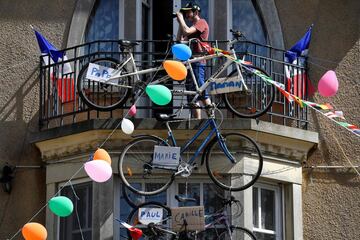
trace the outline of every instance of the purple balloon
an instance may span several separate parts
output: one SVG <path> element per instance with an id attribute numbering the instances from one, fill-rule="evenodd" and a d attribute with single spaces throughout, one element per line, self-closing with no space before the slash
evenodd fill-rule
<path id="1" fill-rule="evenodd" d="M 84 167 L 86 172 L 88 175 L 93 181 L 101 183 L 101 182 L 105 182 L 111 178 L 112 174 L 112 169 L 108 162 L 107 162 L 103 160 L 94 160 L 86 162 Z"/>

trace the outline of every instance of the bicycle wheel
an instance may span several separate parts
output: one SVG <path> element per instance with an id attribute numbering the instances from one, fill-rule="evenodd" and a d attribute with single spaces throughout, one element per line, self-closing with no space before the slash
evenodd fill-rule
<path id="1" fill-rule="evenodd" d="M 216 239 L 223 240 L 256 240 L 256 238 L 254 234 L 249 230 L 245 228 L 236 226 L 231 226 L 230 229 L 230 233 L 229 231 L 225 231 Z"/>
<path id="2" fill-rule="evenodd" d="M 213 139 L 209 144 L 208 150 L 206 154 L 206 165 L 209 176 L 218 186 L 226 190 L 235 191 L 241 191 L 253 185 L 259 177 L 261 173 L 263 164 L 263 158 L 260 149 L 254 140 L 247 136 L 239 133 L 230 133 L 222 135 L 222 140 L 220 140 L 231 155 L 234 160 L 234 163 L 229 159 L 224 150 L 220 145 L 217 138 Z"/>
<path id="3" fill-rule="evenodd" d="M 157 231 L 159 230 L 152 231 L 148 227 L 148 226 L 143 224 L 139 222 L 139 212 L 144 211 L 148 208 L 160 208 L 163 210 L 162 213 L 162 220 L 160 223 L 156 223 L 156 227 L 163 229 L 169 229 L 169 222 L 171 218 L 171 209 L 162 204 L 157 202 L 148 202 L 146 203 L 140 204 L 137 208 L 133 209 L 128 216 L 127 221 L 127 223 L 133 226 L 142 230 L 143 231 L 143 235 L 141 239 L 148 240 L 156 240 L 154 239 L 167 240 L 172 239 L 173 235 L 162 231 Z M 132 239 L 129 232 L 128 234 L 129 240 L 133 240 Z"/>
<path id="4" fill-rule="evenodd" d="M 170 185 L 174 179 L 175 173 L 177 169 L 163 168 L 153 165 L 153 155 L 155 145 L 169 146 L 166 142 L 160 138 L 148 135 L 135 138 L 135 139 L 126 145 L 119 158 L 118 167 L 120 177 L 128 189 L 140 195 L 154 195 L 166 190 Z M 144 179 L 145 185 L 144 189 L 142 184 L 135 185 L 131 185 L 131 181 L 138 181 L 143 182 Z"/>
<path id="5" fill-rule="evenodd" d="M 255 70 L 259 70 L 263 75 L 269 76 L 265 71 L 260 68 L 253 66 L 240 67 L 246 86 L 248 87 L 248 91 L 244 91 L 232 92 L 223 94 L 224 100 L 226 106 L 231 112 L 240 117 L 245 118 L 256 118 L 266 113 L 271 106 L 274 100 L 275 94 L 275 89 L 274 85 L 268 84 L 253 72 Z M 230 73 L 228 77 L 232 77 L 239 76 L 236 69 Z"/>
<path id="6" fill-rule="evenodd" d="M 86 77 L 88 69 L 90 63 L 87 63 L 81 70 L 78 77 L 77 82 L 77 89 L 81 98 L 85 103 L 89 107 L 96 110 L 103 111 L 109 111 L 121 106 L 125 103 L 128 98 L 130 94 L 131 78 L 129 77 L 108 81 L 107 83 L 89 79 Z M 116 69 L 119 63 L 116 59 L 110 58 L 98 58 L 90 62 L 93 63 L 104 67 Z M 127 72 L 124 66 L 122 69 L 117 69 L 121 73 L 125 74 Z"/>

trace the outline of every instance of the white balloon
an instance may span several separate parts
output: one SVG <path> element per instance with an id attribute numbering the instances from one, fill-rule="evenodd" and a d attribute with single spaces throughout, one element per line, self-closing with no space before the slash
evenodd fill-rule
<path id="1" fill-rule="evenodd" d="M 125 118 L 122 120 L 121 127 L 122 131 L 126 134 L 130 134 L 129 135 L 133 133 L 134 129 L 134 125 L 131 120 Z"/>

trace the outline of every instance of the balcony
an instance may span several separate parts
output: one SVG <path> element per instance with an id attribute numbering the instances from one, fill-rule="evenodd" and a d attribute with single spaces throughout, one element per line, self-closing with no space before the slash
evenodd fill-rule
<path id="1" fill-rule="evenodd" d="M 122 59 L 122 54 L 115 39 L 114 40 L 98 41 L 88 43 L 65 49 L 64 50 L 69 60 L 58 63 L 53 63 L 40 61 L 40 88 L 39 125 L 41 131 L 76 124 L 99 120 L 120 119 L 123 117 L 126 111 L 131 105 L 130 100 L 121 108 L 108 112 L 101 112 L 91 109 L 83 103 L 78 94 L 76 86 L 77 78 L 83 66 L 95 58 L 104 57 L 111 57 L 117 59 Z M 291 81 L 287 81 L 285 74 L 285 66 L 290 64 L 284 63 L 284 51 L 270 46 L 266 46 L 247 41 L 239 42 L 235 48 L 239 57 L 245 56 L 245 60 L 252 62 L 255 65 L 267 71 L 275 81 L 282 83 L 296 95 L 301 95 L 303 99 L 307 99 L 308 90 L 306 85 L 297 83 L 294 87 Z M 291 106 L 281 93 L 276 90 L 275 100 L 272 107 L 265 115 L 259 119 L 263 121 L 306 130 L 308 127 L 308 111 L 307 107 L 301 108 L 297 105 Z M 141 44 L 134 49 L 134 55 L 138 69 L 144 69 L 159 66 L 166 55 L 168 41 L 160 40 L 155 40 L 149 41 L 139 41 Z M 138 118 L 152 118 L 154 112 L 159 111 L 158 107 L 153 106 L 147 97 L 144 97 L 137 106 L 139 110 Z M 162 111 L 172 112 L 174 109 L 178 109 L 186 97 L 182 97 L 176 96 L 168 106 L 162 107 Z M 216 70 L 222 59 L 207 61 L 207 76 Z M 300 81 L 305 83 L 306 64 L 290 66 L 304 77 Z M 235 118 L 239 119 L 226 109 L 222 102 L 220 106 L 226 119 L 230 120 Z M 66 63 L 70 63 L 72 68 L 72 72 L 68 74 L 61 74 L 61 70 Z M 225 48 L 226 41 L 212 41 L 211 44 L 220 48 Z M 176 83 L 168 82 L 168 87 L 174 87 Z M 221 97 L 216 97 L 215 101 L 221 101 Z M 171 59 L 171 52 L 167 57 Z M 143 77 L 151 77 L 149 74 Z"/>

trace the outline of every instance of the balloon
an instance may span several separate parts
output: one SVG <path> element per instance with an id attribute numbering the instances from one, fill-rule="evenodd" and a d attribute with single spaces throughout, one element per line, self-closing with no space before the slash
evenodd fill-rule
<path id="1" fill-rule="evenodd" d="M 191 49 L 186 45 L 184 44 L 176 44 L 172 46 L 172 52 L 175 57 L 176 58 L 180 60 L 186 61 L 187 60 L 191 57 L 192 53 Z"/>
<path id="2" fill-rule="evenodd" d="M 121 127 L 122 131 L 126 134 L 130 134 L 129 135 L 133 133 L 134 129 L 134 125 L 131 120 L 125 118 L 122 120 Z"/>
<path id="3" fill-rule="evenodd" d="M 146 92 L 150 98 L 155 104 L 160 105 L 164 105 L 168 104 L 171 101 L 172 97 L 171 92 L 166 86 L 160 85 L 148 85 L 146 88 Z"/>
<path id="4" fill-rule="evenodd" d="M 38 223 L 32 222 L 25 224 L 22 229 L 22 233 L 23 237 L 27 240 L 46 240 L 47 236 L 47 232 L 46 228 L 42 225 Z"/>
<path id="5" fill-rule="evenodd" d="M 167 60 L 163 62 L 163 65 L 168 75 L 173 79 L 179 81 L 181 81 L 185 79 L 187 75 L 187 70 L 184 64 L 180 62 L 171 60 Z"/>
<path id="6" fill-rule="evenodd" d="M 319 81 L 318 86 L 319 93 L 323 96 L 326 97 L 334 96 L 337 93 L 339 84 L 337 78 L 336 74 L 334 71 L 330 70 L 323 75 Z"/>
<path id="7" fill-rule="evenodd" d="M 92 160 L 94 161 L 89 161 L 85 163 L 85 167 L 84 167 L 86 172 L 91 179 L 96 182 L 104 182 L 110 179 L 112 175 L 112 169 L 111 167 L 106 161 L 102 160 Z"/>
<path id="8" fill-rule="evenodd" d="M 49 207 L 52 212 L 56 215 L 60 216 L 61 217 L 66 217 L 70 215 L 73 211 L 73 205 L 72 201 L 68 198 L 64 196 L 59 196 L 57 197 L 53 197 L 49 202 Z"/>
<path id="9" fill-rule="evenodd" d="M 143 230 L 133 227 L 127 230 L 131 231 L 130 232 L 130 236 L 135 240 L 137 240 L 142 237 L 143 232 L 141 231 Z"/>
<path id="10" fill-rule="evenodd" d="M 129 110 L 129 115 L 131 116 L 135 116 L 136 114 L 137 108 L 136 110 L 136 106 L 134 103 L 134 106 L 133 104 Z"/>
<path id="11" fill-rule="evenodd" d="M 103 160 L 107 162 L 111 165 L 111 158 L 107 151 L 103 150 L 105 149 L 98 148 L 95 152 L 93 158 L 93 160 Z"/>

